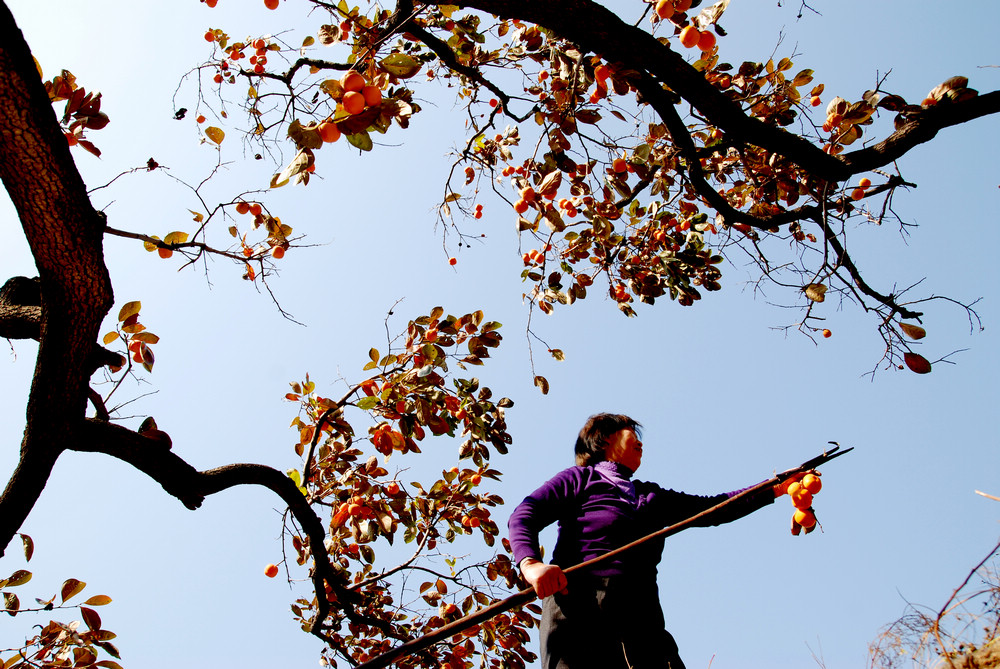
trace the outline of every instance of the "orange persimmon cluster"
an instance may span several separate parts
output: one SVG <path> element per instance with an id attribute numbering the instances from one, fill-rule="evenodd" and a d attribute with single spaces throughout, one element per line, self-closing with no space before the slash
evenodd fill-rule
<path id="1" fill-rule="evenodd" d="M 381 88 L 369 84 L 364 75 L 355 70 L 350 70 L 341 77 L 340 83 L 344 91 L 341 103 L 345 111 L 351 116 L 359 114 L 367 108 L 381 104 L 382 96 Z"/>
<path id="2" fill-rule="evenodd" d="M 790 482 L 787 487 L 787 493 L 790 497 L 795 510 L 792 518 L 791 531 L 793 535 L 797 535 L 804 529 L 806 534 L 814 530 L 817 524 L 815 513 L 812 507 L 813 497 L 821 490 L 823 485 L 818 472 L 808 472 L 800 480 Z"/>

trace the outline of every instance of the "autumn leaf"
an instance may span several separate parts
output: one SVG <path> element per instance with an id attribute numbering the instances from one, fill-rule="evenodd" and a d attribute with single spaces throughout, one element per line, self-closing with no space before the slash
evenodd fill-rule
<path id="1" fill-rule="evenodd" d="M 210 126 L 204 131 L 209 140 L 218 145 L 221 144 L 225 137 L 225 132 L 221 129 L 215 126 Z"/>
<path id="2" fill-rule="evenodd" d="M 931 363 L 928 361 L 921 355 L 907 351 L 904 355 L 904 361 L 907 367 L 912 371 L 918 374 L 926 374 L 931 372 Z"/>
<path id="3" fill-rule="evenodd" d="M 901 322 L 899 325 L 900 330 L 908 337 L 914 340 L 920 340 L 926 336 L 926 331 L 923 327 Z"/>
<path id="4" fill-rule="evenodd" d="M 32 572 L 25 570 L 18 570 L 5 580 L 4 587 L 13 587 L 25 584 L 30 581 L 32 577 Z"/>
<path id="5" fill-rule="evenodd" d="M 134 316 L 138 314 L 141 308 L 141 301 L 131 301 L 122 306 L 118 316 L 118 322 L 124 322 L 132 316 Z"/>
<path id="6" fill-rule="evenodd" d="M 32 557 L 34 549 L 33 541 L 29 535 L 23 534 L 19 534 L 23 544 L 24 553 L 26 561 L 30 561 Z"/>
<path id="7" fill-rule="evenodd" d="M 828 289 L 824 284 L 810 283 L 803 288 L 803 290 L 809 299 L 815 302 L 823 302 L 825 299 L 825 293 Z"/>
<path id="8" fill-rule="evenodd" d="M 404 79 L 411 77 L 418 73 L 422 66 L 421 62 L 411 56 L 404 54 L 399 53 L 392 54 L 383 59 L 380 64 L 385 71 L 394 76 Z"/>
<path id="9" fill-rule="evenodd" d="M 60 593 L 62 602 L 65 602 L 80 592 L 85 588 L 86 583 L 72 578 L 66 580 L 63 584 Z"/>

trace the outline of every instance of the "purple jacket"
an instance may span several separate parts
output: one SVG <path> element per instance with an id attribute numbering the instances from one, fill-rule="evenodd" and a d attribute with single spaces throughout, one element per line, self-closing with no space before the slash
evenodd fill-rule
<path id="1" fill-rule="evenodd" d="M 642 481 L 628 482 L 631 471 L 614 463 L 601 463 L 597 466 L 573 467 L 561 471 L 521 502 L 511 515 L 508 525 L 515 564 L 529 557 L 541 560 L 538 535 L 541 530 L 554 522 L 559 522 L 558 538 L 551 562 L 565 568 L 598 556 L 653 532 L 686 519 L 737 494 L 740 490 L 712 496 L 697 496 L 662 488 L 656 484 Z M 642 579 L 655 578 L 665 539 L 659 538 L 595 566 L 589 573 L 601 577 L 628 574 Z M 764 488 L 760 494 L 749 495 L 725 510 L 698 524 L 702 526 L 717 525 L 736 520 L 774 501 L 771 488 Z M 634 488 L 634 500 L 629 497 Z"/>

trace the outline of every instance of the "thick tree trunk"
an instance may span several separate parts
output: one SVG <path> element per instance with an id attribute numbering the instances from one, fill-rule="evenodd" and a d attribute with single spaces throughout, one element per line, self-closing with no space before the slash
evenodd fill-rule
<path id="1" fill-rule="evenodd" d="M 59 454 L 76 438 L 85 416 L 89 378 L 93 370 L 89 363 L 101 322 L 113 303 L 111 282 L 103 257 L 103 216 L 93 209 L 27 45 L 8 8 L 0 2 L 0 119 L 0 177 L 13 202 L 40 274 L 41 312 L 38 337 L 40 345 L 26 413 L 26 424 L 19 465 L 0 499 L 0 548 L 7 545 L 35 503 Z"/>

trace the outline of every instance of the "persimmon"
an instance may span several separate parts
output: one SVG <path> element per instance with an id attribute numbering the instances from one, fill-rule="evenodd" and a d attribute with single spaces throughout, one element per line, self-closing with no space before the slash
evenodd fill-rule
<path id="1" fill-rule="evenodd" d="M 235 209 L 238 214 L 244 214 L 248 213 L 250 209 L 250 205 L 247 203 L 242 201 L 237 203 Z"/>
<path id="2" fill-rule="evenodd" d="M 361 92 L 367 83 L 365 77 L 360 73 L 355 70 L 348 70 L 342 77 L 340 82 L 345 91 L 350 92 Z"/>
<path id="3" fill-rule="evenodd" d="M 851 199 L 856 201 L 862 199 L 865 194 L 865 190 L 862 188 L 855 188 L 850 195 Z"/>
<path id="4" fill-rule="evenodd" d="M 210 8 L 214 8 L 217 4 L 219 0 L 205 0 L 205 4 Z"/>
<path id="5" fill-rule="evenodd" d="M 267 9 L 273 10 L 277 9 L 279 5 L 279 0 L 264 0 L 264 4 Z"/>
<path id="6" fill-rule="evenodd" d="M 209 42 L 214 42 L 216 38 L 214 32 L 212 31 L 207 31 L 204 35 L 204 39 Z"/>
<path id="7" fill-rule="evenodd" d="M 399 484 L 395 481 L 392 481 L 387 484 L 386 489 L 386 493 L 391 496 L 395 496 L 399 494 L 400 490 Z"/>
<path id="8" fill-rule="evenodd" d="M 819 106 L 822 102 L 822 101 L 820 97 L 821 96 L 815 95 L 810 98 L 810 105 L 814 107 Z"/>
<path id="9" fill-rule="evenodd" d="M 168 248 L 159 247 L 157 250 L 158 256 L 163 259 L 168 259 L 173 255 L 173 251 Z"/>
<path id="10" fill-rule="evenodd" d="M 655 10 L 658 17 L 663 20 L 671 18 L 675 12 L 673 0 L 659 0 L 656 4 Z"/>
<path id="11" fill-rule="evenodd" d="M 529 203 L 535 200 L 536 196 L 536 191 L 530 186 L 521 189 L 520 196 L 525 202 Z"/>
<path id="12" fill-rule="evenodd" d="M 345 94 L 342 101 L 343 106 L 346 112 L 351 115 L 355 115 L 361 113 L 365 107 L 365 100 L 363 96 L 360 92 L 351 91 L 346 93 Z"/>
<path id="13" fill-rule="evenodd" d="M 680 43 L 686 48 L 692 48 L 698 44 L 701 36 L 701 32 L 697 28 L 692 25 L 688 25 L 680 32 Z"/>
<path id="14" fill-rule="evenodd" d="M 255 216 L 258 216 L 262 214 L 262 206 L 258 203 L 251 203 L 248 207 L 248 212 Z"/>
<path id="15" fill-rule="evenodd" d="M 822 336 L 825 338 L 830 338 L 832 335 L 832 331 L 828 329 L 824 329 L 822 332 Z"/>
<path id="16" fill-rule="evenodd" d="M 370 85 L 364 87 L 361 92 L 365 102 L 369 106 L 376 106 L 380 104 L 382 100 L 382 93 L 380 88 L 376 86 Z"/>
<path id="17" fill-rule="evenodd" d="M 859 180 L 858 187 L 862 189 L 867 189 L 871 187 L 872 183 L 869 178 L 866 177 Z"/>
<path id="18" fill-rule="evenodd" d="M 281 246 L 276 246 L 271 249 L 271 253 L 272 257 L 276 259 L 280 259 L 284 257 L 285 253 L 285 249 Z"/>
<path id="19" fill-rule="evenodd" d="M 622 173 L 627 171 L 628 166 L 626 161 L 622 158 L 618 158 L 613 161 L 612 166 L 612 170 L 616 173 Z"/>
<path id="20" fill-rule="evenodd" d="M 526 212 L 529 207 L 528 203 L 524 198 L 520 198 L 514 202 L 513 208 L 518 214 L 522 214 Z"/>
<path id="21" fill-rule="evenodd" d="M 341 136 L 341 132 L 339 128 L 334 122 L 324 121 L 317 128 L 323 142 L 328 143 L 336 142 Z"/>
<path id="22" fill-rule="evenodd" d="M 802 484 L 810 493 L 815 494 L 821 491 L 823 485 L 820 477 L 814 474 L 807 474 L 802 480 Z"/>
<path id="23" fill-rule="evenodd" d="M 698 48 L 703 52 L 711 51 L 716 46 L 716 35 L 712 32 L 707 30 L 700 33 L 698 42 L 697 43 Z"/>
<path id="24" fill-rule="evenodd" d="M 265 577 L 272 578 L 276 577 L 279 571 L 278 568 L 275 564 L 271 563 L 266 565 L 264 571 Z"/>
<path id="25" fill-rule="evenodd" d="M 263 49 L 266 45 L 265 41 L 261 37 L 252 42 L 253 48 L 257 50 Z"/>
<path id="26" fill-rule="evenodd" d="M 797 509 L 793 516 L 793 520 L 805 529 L 810 529 L 817 523 L 814 513 L 808 509 Z"/>
<path id="27" fill-rule="evenodd" d="M 458 262 L 456 257 L 450 257 L 448 261 L 449 265 L 453 266 L 457 264 L 457 262 Z"/>
<path id="28" fill-rule="evenodd" d="M 806 489 L 803 486 L 796 494 L 792 494 L 791 497 L 793 506 L 798 509 L 806 509 L 811 507 L 813 499 L 812 494 Z"/>

